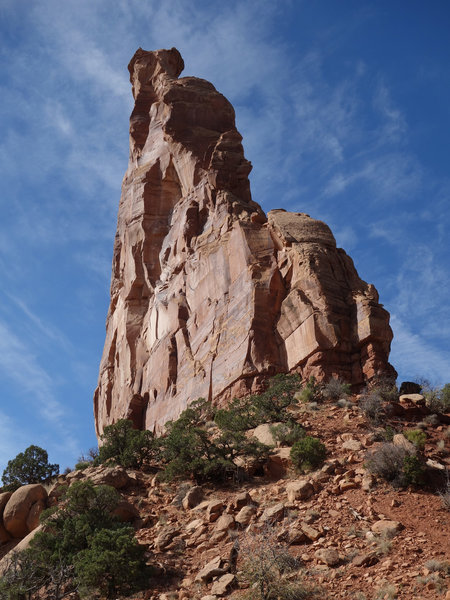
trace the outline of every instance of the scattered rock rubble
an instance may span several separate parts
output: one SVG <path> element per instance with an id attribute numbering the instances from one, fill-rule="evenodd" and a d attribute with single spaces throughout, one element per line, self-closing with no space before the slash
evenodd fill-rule
<path id="1" fill-rule="evenodd" d="M 119 488 L 139 542 L 148 547 L 148 562 L 155 566 L 156 574 L 147 591 L 135 597 L 144 600 L 217 600 L 221 598 L 239 599 L 242 594 L 242 554 L 236 550 L 236 540 L 267 530 L 299 560 L 300 567 L 295 576 L 306 584 L 319 587 L 323 597 L 336 598 L 364 598 L 372 600 L 381 589 L 390 590 L 399 599 L 443 599 L 450 580 L 449 575 L 432 571 L 450 559 L 450 513 L 443 509 L 439 496 L 426 491 L 394 489 L 367 472 L 364 467 L 365 454 L 379 443 L 355 405 L 345 408 L 323 404 L 319 410 L 307 414 L 302 423 L 310 435 L 319 435 L 328 448 L 328 457 L 322 468 L 305 476 L 294 473 L 288 459 L 279 478 L 256 477 L 240 486 L 198 486 L 188 482 L 167 484 L 158 482 L 153 472 L 126 471 L 120 467 L 92 468 L 62 476 L 48 495 L 48 504 L 56 502 L 62 485 L 87 477 Z M 449 455 L 436 450 L 439 439 L 449 445 L 444 426 L 427 425 L 427 456 L 443 467 L 450 467 Z M 0 507 L 11 500 L 0 494 Z M 12 547 L 9 540 L 0 547 L 4 551 Z"/>

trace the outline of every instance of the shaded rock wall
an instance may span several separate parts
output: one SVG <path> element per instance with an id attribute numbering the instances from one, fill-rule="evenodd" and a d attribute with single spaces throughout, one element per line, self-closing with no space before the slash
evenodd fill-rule
<path id="1" fill-rule="evenodd" d="M 184 63 L 177 49 L 148 52 L 138 49 L 129 66 L 135 105 L 130 121 L 130 158 L 122 189 L 114 251 L 110 309 L 108 314 L 106 339 L 94 404 L 97 432 L 121 417 L 132 418 L 136 427 L 160 430 L 166 421 L 177 417 L 190 401 L 202 396 L 218 402 L 253 389 L 265 375 L 296 370 L 305 378 L 312 374 L 324 379 L 337 374 L 357 385 L 377 374 L 395 372 L 387 362 L 392 335 L 388 313 L 379 305 L 377 291 L 359 278 L 350 258 L 337 246 L 328 226 L 303 214 L 274 210 L 266 217 L 259 205 L 252 201 L 248 176 L 252 165 L 245 159 L 231 104 L 209 82 L 193 77 L 179 78 Z"/>

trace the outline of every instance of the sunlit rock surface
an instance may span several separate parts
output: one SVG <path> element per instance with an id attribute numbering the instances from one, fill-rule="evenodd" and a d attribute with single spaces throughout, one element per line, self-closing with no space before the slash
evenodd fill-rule
<path id="1" fill-rule="evenodd" d="M 207 80 L 179 76 L 185 65 L 177 49 L 148 52 L 138 49 L 129 66 L 135 106 L 130 119 L 130 158 L 122 189 L 114 251 L 110 307 L 107 320 L 106 340 L 94 402 L 97 431 L 121 418 L 132 418 L 136 427 L 160 430 L 166 421 L 177 417 L 190 401 L 202 397 L 221 402 L 256 388 L 264 375 L 297 370 L 304 378 L 314 375 L 321 380 L 336 374 L 356 385 L 383 373 L 395 373 L 387 361 L 392 337 L 388 313 L 379 305 L 376 289 L 359 278 L 351 259 L 337 247 L 329 227 L 305 214 L 273 210 L 267 216 L 251 198 L 248 176 L 252 165 L 245 159 L 232 105 Z"/>

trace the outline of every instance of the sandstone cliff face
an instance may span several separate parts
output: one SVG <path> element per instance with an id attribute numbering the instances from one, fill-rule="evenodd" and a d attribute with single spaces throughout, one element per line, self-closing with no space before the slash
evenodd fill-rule
<path id="1" fill-rule="evenodd" d="M 202 396 L 219 402 L 253 389 L 265 375 L 296 370 L 304 377 L 314 375 L 322 380 L 336 374 L 357 385 L 381 373 L 395 373 L 387 361 L 392 337 L 388 314 L 378 302 L 377 291 L 359 278 L 350 258 L 338 248 L 328 226 L 303 214 L 274 210 L 266 217 L 259 205 L 251 200 L 248 176 L 252 166 L 244 157 L 240 134 L 236 131 L 233 106 L 207 81 L 191 77 L 178 78 L 184 63 L 177 49 L 148 52 L 138 49 L 129 66 L 135 105 L 130 121 L 130 161 L 123 183 L 114 251 L 110 309 L 107 320 L 107 334 L 94 403 L 97 431 L 121 418 L 132 418 L 136 427 L 160 430 L 166 421 L 177 417 L 190 401 Z"/>

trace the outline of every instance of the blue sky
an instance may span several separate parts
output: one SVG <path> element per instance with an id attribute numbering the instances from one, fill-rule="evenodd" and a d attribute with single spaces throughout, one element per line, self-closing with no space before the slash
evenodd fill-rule
<path id="1" fill-rule="evenodd" d="M 0 473 L 9 459 L 33 443 L 48 449 L 50 460 L 65 468 L 96 443 L 93 424 L 92 401 L 104 339 L 113 243 L 121 182 L 128 160 L 128 119 L 133 104 L 126 66 L 139 45 L 147 50 L 176 46 L 185 58 L 185 74 L 207 78 L 234 104 L 247 158 L 254 164 L 251 179 L 253 197 L 266 211 L 275 208 L 305 212 L 330 224 L 339 244 L 351 255 L 362 278 L 375 284 L 390 315 L 394 336 L 391 358 L 401 380 L 425 376 L 437 385 L 450 381 L 450 242 L 450 139 L 450 2 L 434 0 L 314 0 L 256 1 L 178 0 L 0 0 L 0 182 Z"/>

